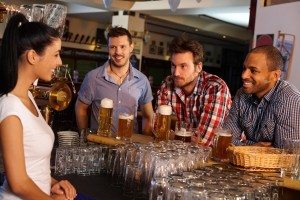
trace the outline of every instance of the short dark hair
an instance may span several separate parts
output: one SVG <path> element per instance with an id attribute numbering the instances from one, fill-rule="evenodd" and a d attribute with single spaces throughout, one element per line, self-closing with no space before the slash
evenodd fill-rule
<path id="1" fill-rule="evenodd" d="M 192 52 L 192 53 L 194 57 L 194 64 L 198 64 L 204 60 L 204 56 L 203 47 L 200 42 L 199 42 L 195 40 L 190 40 L 185 37 L 187 36 L 180 36 L 173 39 L 169 46 L 169 52 L 171 56 L 176 53 L 181 53 Z"/>
<path id="2" fill-rule="evenodd" d="M 128 38 L 129 43 L 132 44 L 132 36 L 128 30 L 122 27 L 118 26 L 114 27 L 113 27 L 109 29 L 107 36 L 107 40 L 109 40 L 110 37 L 116 37 L 123 36 L 127 36 Z"/>
<path id="3" fill-rule="evenodd" d="M 41 22 L 29 22 L 23 14 L 19 13 L 13 15 L 8 22 L 4 32 L 1 46 L 0 61 L 0 95 L 6 94 L 13 90 L 17 82 L 18 76 L 18 61 L 25 51 L 33 49 L 37 54 L 41 55 L 45 52 L 46 47 L 52 44 L 55 38 L 59 38 L 60 36 L 58 31 Z"/>
<path id="4" fill-rule="evenodd" d="M 256 53 L 260 53 L 265 54 L 267 61 L 268 68 L 270 71 L 277 70 L 283 70 L 283 58 L 281 52 L 275 47 L 271 45 L 264 45 L 255 48 L 250 51 L 249 54 Z"/>

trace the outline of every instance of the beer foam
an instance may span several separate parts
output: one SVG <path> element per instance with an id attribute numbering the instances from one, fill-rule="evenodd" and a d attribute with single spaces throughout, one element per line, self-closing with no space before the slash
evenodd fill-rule
<path id="1" fill-rule="evenodd" d="M 130 115 L 126 113 L 123 113 L 119 115 L 119 119 L 128 120 L 133 120 L 134 116 L 132 115 Z"/>
<path id="2" fill-rule="evenodd" d="M 217 135 L 223 136 L 226 137 L 230 137 L 231 135 L 231 131 L 228 129 L 221 128 L 217 128 L 216 131 Z"/>
<path id="3" fill-rule="evenodd" d="M 188 131 L 184 128 L 181 128 L 178 132 L 174 133 L 179 136 L 184 136 L 182 137 L 187 136 L 191 136 L 194 134 L 190 131 Z"/>
<path id="4" fill-rule="evenodd" d="M 111 99 L 105 98 L 101 100 L 101 107 L 106 108 L 113 108 L 113 101 Z"/>
<path id="5" fill-rule="evenodd" d="M 159 113 L 163 115 L 171 115 L 172 113 L 172 107 L 169 105 L 160 105 L 158 108 Z"/>
<path id="6" fill-rule="evenodd" d="M 230 133 L 226 133 L 222 132 L 224 133 L 218 133 L 219 136 L 230 137 L 232 135 Z"/>

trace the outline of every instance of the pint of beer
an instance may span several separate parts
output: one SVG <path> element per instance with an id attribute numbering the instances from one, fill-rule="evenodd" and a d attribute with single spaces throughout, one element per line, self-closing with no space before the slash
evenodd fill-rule
<path id="1" fill-rule="evenodd" d="M 229 160 L 228 156 L 227 149 L 231 143 L 232 139 L 232 134 L 230 130 L 226 129 L 218 128 L 220 129 L 216 129 L 215 136 L 214 134 L 212 153 L 212 158 L 217 161 L 226 162 L 230 161 Z"/>
<path id="2" fill-rule="evenodd" d="M 132 136 L 134 124 L 134 115 L 132 114 L 124 113 L 120 113 L 119 115 L 118 128 L 117 137 L 115 138 L 127 141 L 130 141 L 131 136 Z"/>
<path id="3" fill-rule="evenodd" d="M 181 128 L 181 129 L 176 132 L 175 131 L 175 135 L 174 139 L 176 140 L 180 140 L 184 142 L 191 142 L 192 137 L 194 133 L 192 131 L 188 131 L 184 128 Z"/>
<path id="4" fill-rule="evenodd" d="M 110 136 L 111 134 L 112 115 L 113 111 L 113 102 L 111 99 L 105 98 L 101 100 L 101 104 L 99 110 L 99 114 L 98 118 L 99 124 L 97 132 L 98 135 L 106 136 Z"/>
<path id="5" fill-rule="evenodd" d="M 168 140 L 169 138 L 171 122 L 171 118 L 172 110 L 171 106 L 167 105 L 160 105 L 158 109 L 158 114 L 156 120 L 156 126 L 154 132 L 157 141 Z"/>

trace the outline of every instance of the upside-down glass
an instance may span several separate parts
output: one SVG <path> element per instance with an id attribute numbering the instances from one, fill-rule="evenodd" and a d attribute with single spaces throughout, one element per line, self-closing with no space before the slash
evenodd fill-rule
<path id="1" fill-rule="evenodd" d="M 91 157 L 91 153 L 90 149 L 89 149 L 85 147 L 80 147 L 79 149 L 80 153 L 79 160 L 79 165 L 77 169 L 77 174 L 79 175 L 86 176 L 90 175 L 90 169 L 92 165 L 92 162 L 90 158 Z"/>
<path id="2" fill-rule="evenodd" d="M 167 188 L 167 200 L 175 200 L 182 199 L 184 198 L 184 194 L 187 192 L 188 188 L 188 187 L 187 183 L 181 182 L 171 182 Z"/>
<path id="3" fill-rule="evenodd" d="M 24 5 L 20 5 L 20 13 L 22 13 L 30 23 L 32 20 L 32 5 L 26 4 L 22 4 Z"/>
<path id="4" fill-rule="evenodd" d="M 107 168 L 107 174 L 111 175 L 112 174 L 113 166 L 115 161 L 116 155 L 118 149 L 116 148 L 109 148 L 108 153 Z"/>
<path id="5" fill-rule="evenodd" d="M 166 191 L 169 184 L 167 178 L 162 178 L 156 177 L 158 178 L 154 178 L 151 182 L 151 184 L 150 191 L 149 200 L 160 200 L 166 199 Z"/>
<path id="6" fill-rule="evenodd" d="M 33 4 L 32 6 L 32 10 L 31 17 L 32 21 L 37 22 L 42 22 L 44 17 L 45 5 L 41 4 Z"/>
<path id="7" fill-rule="evenodd" d="M 290 156 L 290 157 L 292 161 L 291 161 L 288 166 L 285 162 L 281 168 L 281 177 L 285 177 L 286 175 L 294 179 L 300 179 L 300 139 L 285 138 L 283 142 L 283 154 L 288 154 L 284 156 Z"/>
<path id="8" fill-rule="evenodd" d="M 58 148 L 56 149 L 55 160 L 55 174 L 60 175 L 65 175 L 66 173 L 66 157 L 65 148 Z"/>
<path id="9" fill-rule="evenodd" d="M 65 20 L 67 13 L 67 7 L 63 5 L 59 4 L 55 4 L 49 3 L 44 5 L 46 6 L 45 7 L 43 21 L 45 23 L 51 27 L 59 31 L 60 37 L 64 36 L 63 35 L 65 24 Z"/>
<path id="10" fill-rule="evenodd" d="M 300 139 L 292 139 L 291 141 L 292 151 L 293 155 L 294 153 L 294 161 L 291 171 L 291 178 L 300 180 Z"/>
<path id="11" fill-rule="evenodd" d="M 113 186 L 117 187 L 121 186 L 124 181 L 125 167 L 125 158 L 126 152 L 124 146 L 119 146 L 116 152 L 114 161 L 112 171 Z"/>
<path id="12" fill-rule="evenodd" d="M 91 160 L 90 174 L 100 174 L 101 168 L 101 161 L 102 149 L 100 145 L 93 145 L 88 147 L 90 152 L 90 162 Z"/>
<path id="13" fill-rule="evenodd" d="M 65 149 L 65 157 L 66 167 L 65 171 L 66 169 L 66 174 L 70 174 L 75 173 L 75 169 L 74 164 L 75 166 L 74 153 L 75 149 L 70 147 L 69 147 Z"/>
<path id="14" fill-rule="evenodd" d="M 132 165 L 128 164 L 127 166 L 126 164 L 125 171 L 125 177 L 123 189 L 123 195 L 127 197 L 131 197 L 131 198 L 133 197 L 134 185 L 133 185 L 135 169 L 134 165 Z"/>

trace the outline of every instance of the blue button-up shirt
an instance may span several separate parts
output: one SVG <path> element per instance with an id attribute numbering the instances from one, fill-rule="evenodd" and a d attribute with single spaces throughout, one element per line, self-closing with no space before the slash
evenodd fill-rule
<path id="1" fill-rule="evenodd" d="M 130 65 L 130 70 L 128 76 L 126 77 L 121 85 L 116 84 L 113 78 L 107 74 L 107 68 L 109 67 L 109 63 L 107 61 L 104 65 L 93 70 L 88 73 L 85 78 L 78 93 L 79 100 L 88 105 L 91 105 L 91 111 L 90 128 L 97 130 L 98 126 L 98 117 L 99 109 L 101 102 L 102 98 L 108 98 L 113 100 L 113 123 L 112 132 L 116 133 L 118 126 L 118 117 L 120 112 L 130 109 L 134 111 L 135 118 L 136 120 L 138 106 L 143 105 L 153 100 L 152 91 L 148 80 L 146 76 L 142 73 Z M 135 119 L 135 131 L 137 132 L 137 124 Z"/>
<path id="2" fill-rule="evenodd" d="M 241 88 L 237 93 L 234 99 L 233 105 L 228 116 L 225 121 L 224 127 L 232 130 L 233 134 L 233 143 L 236 145 L 250 145 L 262 141 L 267 142 L 271 142 L 274 147 L 283 147 L 283 140 L 286 138 L 300 139 L 300 93 L 296 88 L 287 82 L 280 79 L 275 86 L 259 101 L 253 94 L 246 94 Z M 241 137 L 242 133 L 246 135 L 246 140 L 242 142 Z"/>

